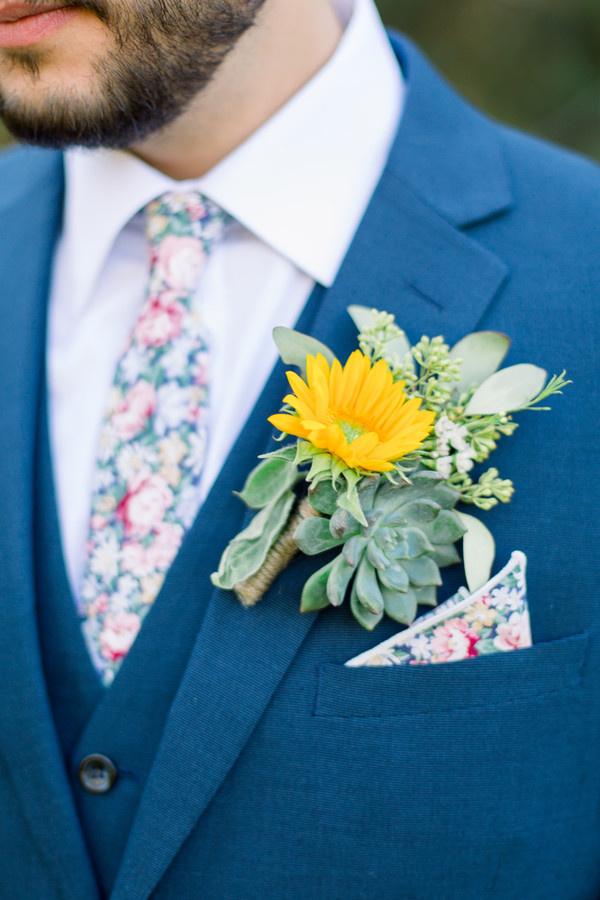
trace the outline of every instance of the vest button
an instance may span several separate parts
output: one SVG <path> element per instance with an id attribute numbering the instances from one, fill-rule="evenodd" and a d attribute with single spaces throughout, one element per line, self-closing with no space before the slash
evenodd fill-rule
<path id="1" fill-rule="evenodd" d="M 94 794 L 104 794 L 110 791 L 114 784 L 117 778 L 117 769 L 111 759 L 101 754 L 92 754 L 85 757 L 81 762 L 79 768 L 79 778 L 81 786 L 88 792 Z"/>

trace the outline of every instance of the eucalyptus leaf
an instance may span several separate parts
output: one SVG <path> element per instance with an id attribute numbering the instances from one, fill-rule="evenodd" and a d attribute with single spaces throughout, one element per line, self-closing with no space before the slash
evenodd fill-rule
<path id="1" fill-rule="evenodd" d="M 511 343 L 509 338 L 503 333 L 491 331 L 483 331 L 469 334 L 457 343 L 450 352 L 451 359 L 462 359 L 461 379 L 456 386 L 458 396 L 473 386 L 478 386 L 490 376 L 496 372 L 506 357 Z"/>
<path id="2" fill-rule="evenodd" d="M 466 579 L 469 590 L 473 592 L 482 587 L 490 578 L 495 556 L 495 541 L 489 529 L 476 517 L 463 513 L 458 513 L 462 523 L 466 530 L 463 540 L 463 556 Z"/>
<path id="3" fill-rule="evenodd" d="M 277 326 L 273 331 L 273 337 L 282 360 L 287 365 L 299 367 L 302 376 L 306 375 L 306 359 L 308 355 L 315 356 L 320 353 L 325 357 L 330 365 L 334 359 L 334 355 L 328 347 L 313 337 L 283 326 Z"/>
<path id="4" fill-rule="evenodd" d="M 466 415 L 483 415 L 505 413 L 518 410 L 538 395 L 545 385 L 547 378 L 547 372 L 539 367 L 529 364 L 519 364 L 501 370 L 487 378 L 477 389 L 465 410 Z"/>
<path id="5" fill-rule="evenodd" d="M 302 592 L 300 608 L 301 612 L 313 612 L 326 608 L 329 604 L 329 600 L 327 594 L 327 582 L 334 563 L 332 561 L 311 575 L 305 584 Z"/>
<path id="6" fill-rule="evenodd" d="M 359 305 L 352 305 L 348 307 L 348 311 L 355 325 L 360 333 L 366 332 L 376 327 L 376 321 L 379 314 L 379 310 Z M 402 329 L 398 329 L 398 331 L 394 337 L 385 343 L 384 348 L 385 357 L 389 358 L 396 357 L 402 360 L 411 352 L 411 347 Z"/>
<path id="7" fill-rule="evenodd" d="M 367 609 L 361 602 L 357 592 L 355 579 L 351 594 L 351 609 L 354 616 L 361 626 L 370 631 L 376 627 L 384 616 L 383 606 L 379 613 L 374 613 Z"/>
<path id="8" fill-rule="evenodd" d="M 355 304 L 348 307 L 348 312 L 354 323 L 359 333 L 367 331 L 374 327 L 378 313 L 377 309 Z"/>
<path id="9" fill-rule="evenodd" d="M 255 509 L 262 509 L 295 484 L 299 477 L 298 471 L 295 465 L 283 458 L 276 456 L 264 460 L 250 473 L 239 496 L 248 507 Z"/>
<path id="10" fill-rule="evenodd" d="M 327 583 L 327 595 L 330 603 L 334 606 L 340 606 L 343 602 L 350 582 L 355 572 L 355 567 L 349 564 L 341 553 L 335 560 L 332 566 Z"/>
<path id="11" fill-rule="evenodd" d="M 332 549 L 339 546 L 344 540 L 331 535 L 328 519 L 317 517 L 310 517 L 303 520 L 299 525 L 294 534 L 294 539 L 298 546 L 301 552 L 307 555 L 315 555 Z"/>
<path id="12" fill-rule="evenodd" d="M 384 603 L 385 612 L 389 617 L 398 622 L 405 625 L 410 625 L 415 619 L 418 605 L 415 591 L 411 590 L 400 592 L 383 587 L 382 592 Z"/>
<path id="13" fill-rule="evenodd" d="M 249 525 L 233 539 L 222 555 L 218 572 L 210 576 L 213 585 L 229 591 L 253 575 L 260 569 L 268 554 L 287 522 L 296 498 L 292 491 L 286 491 L 256 514 Z"/>

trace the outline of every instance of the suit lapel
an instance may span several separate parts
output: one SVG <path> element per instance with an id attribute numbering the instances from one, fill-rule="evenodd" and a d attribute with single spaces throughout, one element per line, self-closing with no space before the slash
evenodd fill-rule
<path id="1" fill-rule="evenodd" d="M 335 283 L 322 299 L 312 298 L 316 312 L 309 330 L 342 356 L 355 348 L 356 334 L 345 308 L 354 302 L 392 310 L 414 340 L 424 332 L 443 333 L 452 341 L 475 327 L 507 277 L 506 267 L 499 259 L 456 227 L 496 215 L 511 206 L 506 177 L 492 129 L 448 90 L 411 45 L 393 41 L 409 80 L 409 97 L 401 126 L 385 172 Z M 282 575 L 262 602 L 251 610 L 243 609 L 231 595 L 214 591 L 179 690 L 172 707 L 157 756 L 145 788 L 112 896 L 113 900 L 140 900 L 149 896 L 238 757 L 317 616 L 298 614 L 299 587 L 319 563 L 300 557 Z M 220 551 L 240 525 L 240 503 L 229 494 L 241 484 L 251 464 L 246 448 L 262 449 L 268 438 L 267 415 L 279 407 L 284 389 L 283 367 L 277 366 L 189 537 L 177 565 L 190 567 L 199 585 L 206 585 Z M 452 164 L 470 172 L 460 198 L 456 197 Z M 424 151 L 429 155 L 430 178 L 422 175 Z M 431 118 L 423 118 L 424 103 Z"/>
<path id="2" fill-rule="evenodd" d="M 88 864 L 46 697 L 35 624 L 34 563 L 32 555 L 32 532 L 34 447 L 42 362 L 44 358 L 45 316 L 52 254 L 60 223 L 63 178 L 60 155 L 27 151 L 27 165 L 19 167 L 19 157 L 15 153 L 15 179 L 3 187 L 0 246 L 2 325 L 0 332 L 0 382 L 3 394 L 2 427 L 0 431 L 0 532 L 4 549 L 0 556 L 0 657 L 5 690 L 0 701 L 0 751 L 37 848 L 47 867 L 51 884 L 60 887 L 61 896 L 83 899 L 96 897 L 95 883 Z"/>

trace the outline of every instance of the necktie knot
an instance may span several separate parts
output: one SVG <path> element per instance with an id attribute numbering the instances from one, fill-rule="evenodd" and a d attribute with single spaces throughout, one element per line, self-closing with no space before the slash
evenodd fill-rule
<path id="1" fill-rule="evenodd" d="M 231 217 L 215 203 L 198 191 L 180 192 L 168 192 L 153 200 L 145 207 L 146 233 L 150 247 L 151 263 L 150 283 L 151 291 L 170 289 L 188 295 L 195 290 L 205 261 L 215 243 L 222 237 Z"/>

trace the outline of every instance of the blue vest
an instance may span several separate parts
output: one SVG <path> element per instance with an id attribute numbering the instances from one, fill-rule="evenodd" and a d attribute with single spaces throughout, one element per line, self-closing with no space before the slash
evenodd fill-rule
<path id="1" fill-rule="evenodd" d="M 108 897 L 113 885 L 143 789 L 158 748 L 168 714 L 204 616 L 208 594 L 187 603 L 182 595 L 172 591 L 170 581 L 166 581 L 117 679 L 108 690 L 102 687 L 86 648 L 65 567 L 61 541 L 49 439 L 47 399 L 42 388 L 37 434 L 34 527 L 34 550 L 38 630 L 42 662 L 51 710 L 81 826 L 101 891 Z M 77 774 L 81 760 L 90 753 L 102 753 L 118 764 L 118 783 L 105 797 L 86 793 Z M 324 291 L 317 286 L 302 313 L 299 326 L 308 331 Z M 245 452 L 255 456 L 262 450 L 260 443 Z M 168 653 L 162 650 L 168 634 Z"/>
<path id="2" fill-rule="evenodd" d="M 34 543 L 38 627 L 42 660 L 47 690 L 67 773 L 85 840 L 103 893 L 108 896 L 118 868 L 136 809 L 164 727 L 164 723 L 205 611 L 205 602 L 169 604 L 168 595 L 162 594 L 140 635 L 136 655 L 145 667 L 145 678 L 135 678 L 135 661 L 109 691 L 103 688 L 93 667 L 84 642 L 74 600 L 66 574 L 59 529 L 48 437 L 47 416 L 43 410 L 38 440 Z M 79 762 L 89 753 L 103 753 L 118 762 L 118 784 L 104 797 L 85 792 L 78 779 Z M 161 653 L 161 639 L 166 629 L 169 633 L 170 653 Z"/>

